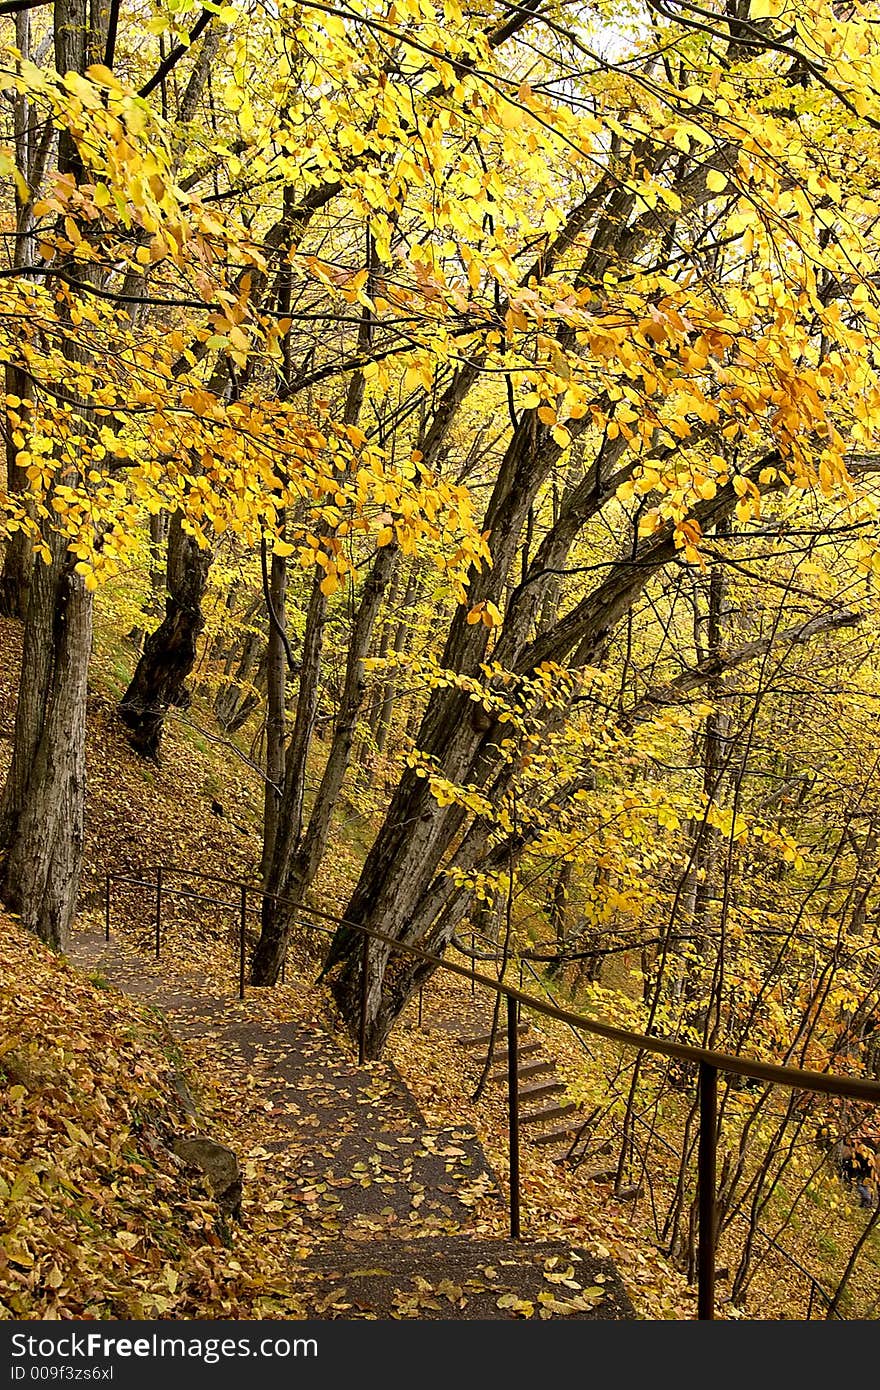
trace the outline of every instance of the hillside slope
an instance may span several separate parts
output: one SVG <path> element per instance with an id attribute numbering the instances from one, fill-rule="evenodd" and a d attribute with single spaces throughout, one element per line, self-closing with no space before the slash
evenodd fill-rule
<path id="1" fill-rule="evenodd" d="M 266 1254 L 244 1228 L 235 1232 L 237 1260 L 230 1257 L 221 1213 L 169 1147 L 172 1138 L 191 1128 L 174 1049 L 159 1016 L 144 1006 L 83 977 L 5 915 L 0 918 L 0 1316 L 19 1318 L 202 1318 L 259 1316 L 256 1300 L 272 1273 Z"/>

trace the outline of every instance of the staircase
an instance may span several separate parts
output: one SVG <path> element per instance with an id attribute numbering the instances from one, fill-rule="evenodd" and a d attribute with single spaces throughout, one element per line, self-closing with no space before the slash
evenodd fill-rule
<path id="1" fill-rule="evenodd" d="M 260 1001 L 213 996 L 190 976 L 171 976 L 166 966 L 92 933 L 74 937 L 69 954 L 72 963 L 88 974 L 139 997 L 162 1011 L 185 1055 L 187 1040 L 222 1059 L 232 1098 L 252 1096 L 263 1129 L 262 1150 L 285 1173 L 287 1217 L 274 1228 L 306 1317 L 335 1318 L 545 1319 L 604 1320 L 633 1319 L 633 1308 L 613 1263 L 559 1239 L 516 1241 L 485 1233 L 503 1225 L 504 1205 L 499 1183 L 475 1134 L 464 1128 L 431 1128 L 395 1067 L 381 1062 L 358 1068 L 331 1035 L 303 1009 L 296 1019 L 280 1023 L 259 1016 Z M 523 1092 L 537 1108 L 522 1117 L 536 1143 L 555 1131 L 542 1128 L 574 1108 L 552 1103 L 561 1088 L 535 1034 L 523 1039 Z M 245 1221 L 253 1200 L 245 1180 L 243 1210 Z"/>
<path id="2" fill-rule="evenodd" d="M 517 1069 L 521 1138 L 537 1146 L 550 1149 L 552 1158 L 562 1162 L 582 1128 L 586 1118 L 576 1104 L 559 1101 L 567 1088 L 558 1075 L 555 1060 L 547 1052 L 545 1039 L 529 1022 L 518 1024 Z M 509 1058 L 506 1034 L 499 1032 L 492 1055 L 493 1066 L 499 1063 L 499 1069 L 491 1071 L 487 1081 L 494 1087 L 502 1087 L 506 1093 L 509 1080 L 507 1066 Z M 492 1034 L 487 1032 L 472 1036 L 459 1036 L 459 1043 L 464 1049 L 484 1051 L 492 1044 Z"/>

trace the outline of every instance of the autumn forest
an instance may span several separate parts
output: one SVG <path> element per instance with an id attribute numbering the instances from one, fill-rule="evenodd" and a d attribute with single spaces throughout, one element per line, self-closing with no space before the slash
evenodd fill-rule
<path id="1" fill-rule="evenodd" d="M 0 354 L 3 374 L 0 560 L 0 1319 L 874 1319 L 880 1315 L 880 45 L 880 7 L 867 0 L 148 0 L 0 0 Z"/>

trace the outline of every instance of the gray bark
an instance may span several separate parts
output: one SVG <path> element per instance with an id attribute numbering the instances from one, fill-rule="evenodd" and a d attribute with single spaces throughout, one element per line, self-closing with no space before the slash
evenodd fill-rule
<path id="1" fill-rule="evenodd" d="M 12 761 L 0 804 L 0 846 L 5 852 L 2 873 L 2 899 L 30 930 L 58 949 L 64 946 L 75 910 L 82 855 L 85 782 L 85 719 L 88 668 L 92 636 L 92 601 L 64 540 L 47 525 L 43 533 L 51 558 L 35 567 L 29 590 Z M 56 69 L 82 73 L 102 40 L 102 27 L 90 25 L 85 0 L 56 0 L 54 22 Z M 71 138 L 63 131 L 59 140 L 59 166 L 62 173 L 81 174 L 81 161 Z M 73 365 L 85 364 L 87 357 L 71 335 L 64 338 L 64 353 Z M 68 484 L 77 481 L 74 467 L 66 460 L 59 479 Z M 89 422 L 85 403 L 79 409 L 80 422 Z"/>
<path id="2" fill-rule="evenodd" d="M 283 635 L 286 628 L 287 567 L 285 558 L 272 553 L 269 572 L 268 603 L 271 607 L 267 645 L 266 675 L 267 695 L 265 733 L 266 743 L 264 806 L 263 869 L 264 875 L 272 861 L 284 778 L 286 706 L 287 656 Z"/>
<path id="3" fill-rule="evenodd" d="M 131 681 L 119 705 L 119 714 L 129 733 L 129 739 L 136 751 L 154 760 L 158 759 L 164 719 L 169 707 L 189 704 L 185 684 L 195 664 L 198 638 L 204 626 L 202 604 L 212 557 L 210 547 L 200 547 L 197 541 L 184 530 L 180 514 L 176 512 L 170 523 L 168 541 L 166 613 L 163 622 L 147 640 Z"/>

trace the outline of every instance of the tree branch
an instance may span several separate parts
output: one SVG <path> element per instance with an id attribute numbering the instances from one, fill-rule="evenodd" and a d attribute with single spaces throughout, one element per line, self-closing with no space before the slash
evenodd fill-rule
<path id="1" fill-rule="evenodd" d="M 0 3 L 0 16 L 17 13 L 41 7 L 54 2 L 54 0 L 4 0 L 4 3 Z"/>
<path id="2" fill-rule="evenodd" d="M 284 648 L 289 670 L 294 674 L 298 673 L 301 668 L 292 651 L 286 632 L 275 611 L 271 596 L 267 563 L 267 547 L 265 538 L 261 538 L 260 547 L 261 574 L 264 598 L 270 623 L 281 641 Z"/>
<path id="3" fill-rule="evenodd" d="M 621 722 L 625 728 L 639 718 L 646 717 L 650 707 L 674 703 L 681 695 L 746 663 L 769 652 L 773 646 L 780 644 L 794 645 L 804 644 L 821 633 L 858 625 L 864 616 L 860 612 L 848 609 L 836 609 L 829 612 L 817 614 L 802 623 L 775 634 L 749 642 L 729 654 L 723 648 L 694 667 L 683 672 L 666 685 L 650 687 Z"/>
<path id="4" fill-rule="evenodd" d="M 208 26 L 214 16 L 214 12 L 204 9 L 192 28 L 186 43 L 180 43 L 171 49 L 152 77 L 139 89 L 138 96 L 147 97 L 164 79 L 177 63 L 187 52 Z"/>

